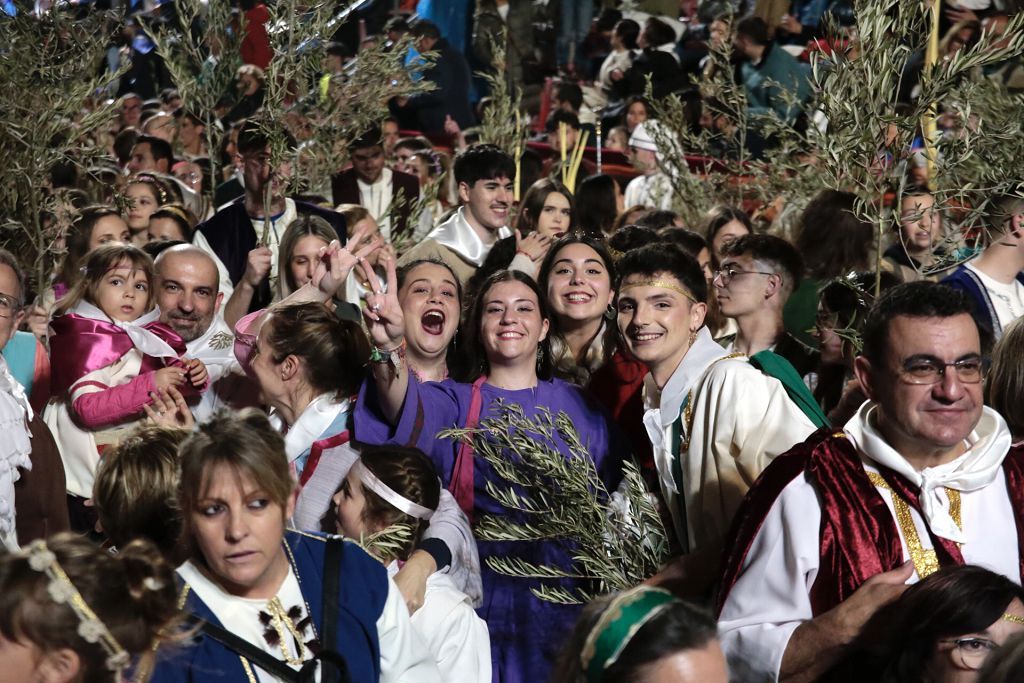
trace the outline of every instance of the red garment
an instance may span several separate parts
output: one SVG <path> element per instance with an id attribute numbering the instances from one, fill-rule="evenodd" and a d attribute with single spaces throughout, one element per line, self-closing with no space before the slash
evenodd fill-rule
<path id="1" fill-rule="evenodd" d="M 731 589 L 740 575 L 745 559 L 766 515 L 785 487 L 805 472 L 820 496 L 822 518 L 820 534 L 821 560 L 817 576 L 809 592 L 814 616 L 822 614 L 845 600 L 871 576 L 898 568 L 904 563 L 902 545 L 896 523 L 884 500 L 868 477 L 858 453 L 843 433 L 822 429 L 811 435 L 806 441 L 773 460 L 751 488 L 736 515 L 723 561 L 725 569 L 715 608 L 719 614 Z M 1024 574 L 1024 446 L 1010 449 L 1003 463 L 1009 495 L 1015 512 L 1021 560 L 1021 576 Z M 879 471 L 893 489 L 893 495 L 899 495 L 912 507 L 919 510 L 917 488 L 889 469 L 879 466 Z M 956 543 L 935 536 L 929 533 L 941 567 L 964 563 Z"/>
<path id="2" fill-rule="evenodd" d="M 643 422 L 644 407 L 643 402 L 643 379 L 649 371 L 644 364 L 630 357 L 621 350 L 617 350 L 608 361 L 592 375 L 588 388 L 589 393 L 603 405 L 605 411 L 631 443 L 635 457 L 643 470 L 653 470 L 654 466 L 651 443 Z"/>
<path id="3" fill-rule="evenodd" d="M 241 43 L 240 50 L 241 57 L 244 63 L 254 65 L 264 69 L 268 67 L 273 54 L 267 29 L 267 24 L 271 17 L 269 11 L 265 5 L 260 3 L 244 13 L 245 21 L 244 35 Z"/>

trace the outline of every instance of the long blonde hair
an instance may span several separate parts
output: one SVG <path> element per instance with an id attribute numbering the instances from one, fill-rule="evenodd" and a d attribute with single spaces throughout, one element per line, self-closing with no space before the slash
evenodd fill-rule
<path id="1" fill-rule="evenodd" d="M 302 215 L 292 221 L 287 227 L 280 241 L 279 254 L 280 274 L 278 278 L 278 293 L 279 299 L 283 299 L 296 290 L 298 286 L 292 275 L 290 264 L 298 243 L 303 237 L 312 236 L 324 240 L 326 245 L 339 238 L 332 226 L 324 219 L 315 215 Z"/>

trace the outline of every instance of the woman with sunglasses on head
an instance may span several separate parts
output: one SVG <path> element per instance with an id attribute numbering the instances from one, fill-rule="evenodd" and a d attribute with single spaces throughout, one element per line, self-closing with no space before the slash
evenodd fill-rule
<path id="1" fill-rule="evenodd" d="M 473 449 L 436 435 L 451 426 L 476 427 L 483 420 L 502 415 L 501 403 L 520 406 L 526 418 L 534 418 L 543 410 L 566 413 L 582 439 L 606 487 L 612 491 L 621 477 L 622 451 L 613 445 L 611 432 L 601 411 L 577 388 L 553 377 L 547 341 L 550 323 L 546 299 L 531 278 L 515 271 L 499 271 L 485 281 L 470 310 L 467 325 L 468 352 L 472 358 L 472 384 L 451 381 L 419 383 L 407 368 L 404 337 L 407 324 L 396 295 L 397 283 L 393 266 L 389 266 L 387 294 L 376 282 L 364 313 L 374 349 L 371 359 L 371 377 L 363 387 L 356 408 L 356 437 L 363 443 L 416 445 L 430 456 L 444 483 L 472 519 L 485 514 L 510 515 L 487 491 L 488 484 L 502 484 L 503 480 L 483 458 L 474 458 Z M 536 582 L 502 576 L 485 565 L 483 569 L 484 603 L 479 612 L 490 628 L 494 681 L 521 681 L 545 676 L 553 660 L 558 641 L 576 618 L 576 608 L 541 601 L 529 591 Z M 503 542 L 479 542 L 480 557 L 500 556 L 565 567 L 570 563 L 566 550 L 553 541 L 522 544 Z M 568 442 L 555 433 L 549 445 L 567 458 L 571 457 Z M 576 582 L 565 579 L 562 586 L 571 590 Z"/>

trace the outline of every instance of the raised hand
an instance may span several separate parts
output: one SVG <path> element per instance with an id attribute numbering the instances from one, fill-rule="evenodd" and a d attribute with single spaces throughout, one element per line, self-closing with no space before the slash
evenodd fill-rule
<path id="1" fill-rule="evenodd" d="M 404 316 L 397 296 L 398 288 L 395 261 L 390 258 L 385 260 L 387 283 L 387 291 L 384 290 L 375 272 L 363 258 L 361 264 L 371 293 L 366 297 L 366 307 L 363 312 L 371 342 L 379 348 L 390 349 L 400 345 L 404 336 Z"/>
<path id="2" fill-rule="evenodd" d="M 245 271 L 243 275 L 243 280 L 254 289 L 258 287 L 267 276 L 271 270 L 272 252 L 267 246 L 259 246 L 249 252 L 247 259 Z"/>
<path id="3" fill-rule="evenodd" d="M 165 392 L 159 391 L 150 393 L 151 403 L 143 406 L 144 410 L 152 423 L 160 426 L 187 429 L 191 430 L 195 423 L 194 418 L 183 396 L 177 389 L 172 387 Z"/>
<path id="4" fill-rule="evenodd" d="M 550 237 L 543 235 L 536 231 L 529 233 L 526 237 L 522 237 L 518 228 L 515 233 L 516 237 L 516 249 L 517 253 L 522 253 L 529 257 L 535 263 L 541 261 L 545 257 L 552 242 Z"/>
<path id="5" fill-rule="evenodd" d="M 321 250 L 319 262 L 314 270 L 311 283 L 329 297 L 333 297 L 346 280 L 353 267 L 380 246 L 380 238 L 375 238 L 363 244 L 369 231 L 364 228 L 354 232 L 346 242 L 345 246 L 341 247 L 338 241 L 332 241 L 331 244 Z"/>

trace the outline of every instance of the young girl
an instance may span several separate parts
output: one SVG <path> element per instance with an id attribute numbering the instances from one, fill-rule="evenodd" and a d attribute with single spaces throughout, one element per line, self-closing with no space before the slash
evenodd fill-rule
<path id="1" fill-rule="evenodd" d="M 389 574 L 394 575 L 418 543 L 439 503 L 440 482 L 432 463 L 419 449 L 395 446 L 376 448 L 364 448 L 362 457 L 354 463 L 333 500 L 336 507 L 338 532 L 355 539 L 364 538 L 397 524 L 408 524 L 413 532 L 393 552 L 383 555 L 381 550 L 371 550 L 387 565 Z M 458 590 L 446 574 L 433 573 L 428 580 L 423 606 L 412 615 L 412 624 L 434 657 L 445 682 L 482 682 L 491 680 L 490 646 L 487 625 L 474 613 L 469 597 Z"/>
<path id="2" fill-rule="evenodd" d="M 117 555 L 108 554 L 86 539 L 63 532 L 44 541 L 36 540 L 22 550 L 0 555 L 0 661 L 3 665 L 0 681 L 26 681 L 116 683 L 127 680 L 145 681 L 157 645 L 165 640 L 178 619 L 177 592 L 173 570 L 148 541 L 136 540 L 121 549 Z"/>
<path id="3" fill-rule="evenodd" d="M 158 322 L 159 311 L 155 309 L 149 291 L 154 269 L 152 260 L 142 250 L 129 245 L 107 244 L 91 252 L 85 260 L 81 276 L 66 296 L 58 302 L 51 325 L 52 397 L 43 415 L 57 441 L 65 468 L 72 528 L 91 529 L 93 514 L 85 514 L 84 500 L 91 495 L 96 467 L 103 449 L 117 440 L 145 416 L 144 407 L 154 397 L 175 386 L 186 395 L 205 386 L 208 371 L 200 361 L 180 359 L 186 345 L 172 330 Z"/>

